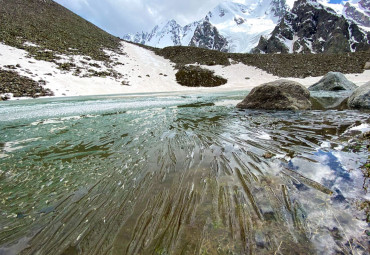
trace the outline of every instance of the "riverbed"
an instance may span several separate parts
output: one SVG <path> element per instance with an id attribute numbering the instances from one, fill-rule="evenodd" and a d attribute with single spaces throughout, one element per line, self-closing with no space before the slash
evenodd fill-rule
<path id="1" fill-rule="evenodd" d="M 367 254 L 369 229 L 365 214 L 360 205 L 370 199 L 361 167 L 368 159 L 368 149 L 359 147 L 355 151 L 346 149 L 354 134 L 369 129 L 369 113 L 357 111 L 307 111 L 291 112 L 238 110 L 234 106 L 246 96 L 246 90 L 201 94 L 195 92 L 54 98 L 0 102 L 0 254 L 338 254 Z"/>

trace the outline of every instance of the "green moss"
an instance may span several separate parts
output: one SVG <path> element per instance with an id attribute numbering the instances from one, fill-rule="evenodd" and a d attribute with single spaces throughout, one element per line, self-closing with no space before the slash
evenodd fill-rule
<path id="1" fill-rule="evenodd" d="M 364 65 L 370 58 L 370 52 L 357 52 L 353 53 L 329 54 L 236 54 L 228 54 L 228 57 L 236 61 L 249 65 L 257 67 L 270 73 L 282 77 L 294 77 L 301 78 L 311 76 L 320 76 L 324 75 L 330 71 L 333 71 L 345 73 L 362 73 Z"/>
<path id="2" fill-rule="evenodd" d="M 11 71 L 7 71 L 0 69 L 0 94 L 13 93 L 14 97 L 29 97 L 50 96 L 54 94 L 48 89 L 45 89 L 38 83 L 45 84 L 45 81 L 41 80 L 40 79 L 39 83 L 28 78 L 20 75 L 15 72 Z"/>
<path id="3" fill-rule="evenodd" d="M 155 49 L 156 54 L 164 57 L 179 65 L 183 65 L 197 63 L 204 65 L 211 65 L 209 66 L 218 65 L 230 65 L 229 59 L 227 54 L 218 51 L 205 49 L 201 48 L 193 47 L 174 46 L 172 47 L 167 47 L 163 49 Z"/>
<path id="4" fill-rule="evenodd" d="M 58 67 L 60 70 L 69 71 L 73 68 L 77 67 L 76 66 L 74 63 L 68 62 L 66 63 L 58 63 Z"/>
<path id="5" fill-rule="evenodd" d="M 93 67 L 100 68 L 101 66 L 99 64 L 95 63 L 89 63 L 89 65 Z"/>
<path id="6" fill-rule="evenodd" d="M 364 201 L 359 201 L 357 205 L 358 205 L 358 209 L 361 211 L 364 211 L 366 215 L 366 219 L 367 223 L 370 223 L 370 201 L 366 200 L 362 200 Z"/>
<path id="7" fill-rule="evenodd" d="M 219 76 L 215 76 L 213 72 L 209 70 L 203 69 L 199 67 L 193 66 L 182 66 L 176 74 L 176 79 L 178 83 L 184 86 L 193 87 L 214 87 L 222 85 L 228 82 L 227 81 L 227 80 Z"/>

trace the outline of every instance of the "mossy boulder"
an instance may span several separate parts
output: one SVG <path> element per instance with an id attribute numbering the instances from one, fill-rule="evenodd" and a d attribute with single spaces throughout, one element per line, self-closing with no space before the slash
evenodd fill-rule
<path id="1" fill-rule="evenodd" d="M 201 68 L 197 66 L 181 66 L 176 74 L 176 81 L 181 85 L 189 87 L 214 87 L 222 85 L 228 82 L 227 81 L 227 80 L 219 76 L 214 75 L 214 72 L 206 69 Z"/>
<path id="2" fill-rule="evenodd" d="M 258 86 L 253 89 L 242 102 L 237 105 L 237 108 L 248 109 L 280 110 L 305 110 L 311 108 L 310 98 L 310 94 L 308 90 L 304 86 L 297 82 L 283 79 L 263 84 Z"/>

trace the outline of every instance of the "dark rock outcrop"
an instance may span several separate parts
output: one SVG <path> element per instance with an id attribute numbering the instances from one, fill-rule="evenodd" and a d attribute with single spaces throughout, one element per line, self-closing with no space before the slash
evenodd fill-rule
<path id="1" fill-rule="evenodd" d="M 308 90 L 304 86 L 299 83 L 292 81 L 284 79 L 272 82 L 263 84 L 256 87 L 252 90 L 242 102 L 237 105 L 238 108 L 249 109 L 281 110 L 303 110 L 311 108 L 310 98 L 310 94 Z"/>
<path id="2" fill-rule="evenodd" d="M 347 79 L 342 73 L 338 72 L 329 72 L 318 82 L 314 84 L 308 88 L 310 91 L 332 91 L 355 90 L 358 86 L 356 85 L 352 82 Z"/>
<path id="3" fill-rule="evenodd" d="M 270 10 L 269 10 L 273 15 L 274 16 L 279 18 L 279 19 L 283 17 L 287 12 L 289 10 L 289 6 L 286 4 L 286 0 L 272 0 L 270 4 Z"/>
<path id="4" fill-rule="evenodd" d="M 200 24 L 198 25 L 190 42 L 189 46 L 204 48 L 226 52 L 228 51 L 228 43 L 227 39 L 220 34 L 216 27 L 212 25 L 209 21 L 205 20 Z"/>
<path id="5" fill-rule="evenodd" d="M 207 70 L 208 69 L 203 69 L 197 66 L 182 66 L 176 74 L 176 81 L 181 85 L 191 87 L 214 87 L 222 85 L 228 82 L 227 81 L 227 80 L 219 76 L 215 76 L 213 71 Z"/>
<path id="6" fill-rule="evenodd" d="M 295 2 L 293 9 L 284 16 L 275 28 L 268 39 L 261 37 L 259 44 L 251 52 L 256 53 L 333 53 L 357 51 L 365 51 L 370 50 L 370 36 L 364 32 L 355 24 L 350 22 L 345 18 L 336 14 L 335 11 L 320 4 L 313 0 L 299 0 Z"/>
<path id="7" fill-rule="evenodd" d="M 367 82 L 367 83 L 361 86 L 355 90 L 348 100 L 348 107 L 352 109 L 370 109 L 370 82 Z"/>

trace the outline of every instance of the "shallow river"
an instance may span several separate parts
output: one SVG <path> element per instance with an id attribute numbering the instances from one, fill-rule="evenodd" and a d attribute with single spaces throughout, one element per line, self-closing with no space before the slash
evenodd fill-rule
<path id="1" fill-rule="evenodd" d="M 170 94 L 88 97 L 80 98 L 27 100 L 0 103 L 0 254 L 230 254 L 367 254 L 370 232 L 361 203 L 370 198 L 366 191 L 367 183 L 360 168 L 366 161 L 368 154 L 366 149 L 358 148 L 356 154 L 345 149 L 350 137 L 350 130 L 368 128 L 369 114 L 356 111 L 314 111 L 292 112 L 243 111 L 235 109 L 236 103 L 242 100 L 246 92 L 206 94 Z"/>

